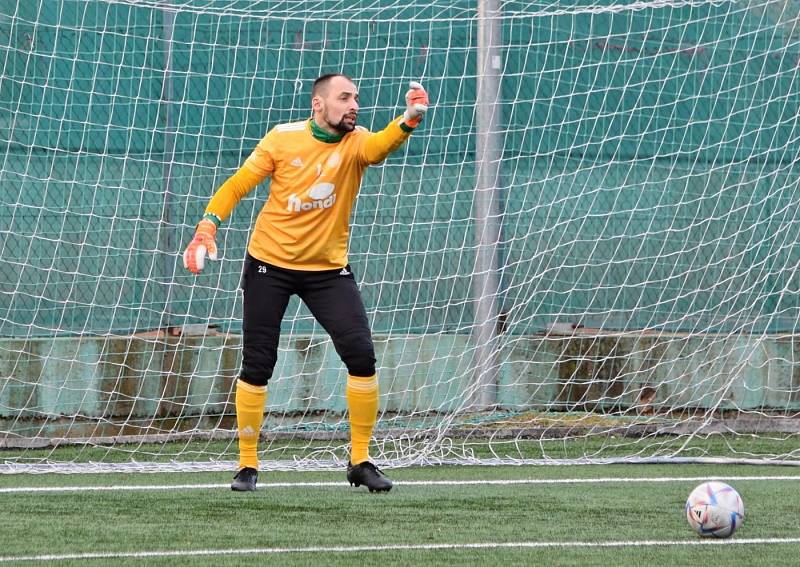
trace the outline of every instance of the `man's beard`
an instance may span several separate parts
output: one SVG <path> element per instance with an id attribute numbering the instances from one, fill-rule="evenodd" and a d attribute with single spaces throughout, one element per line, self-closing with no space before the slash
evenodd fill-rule
<path id="1" fill-rule="evenodd" d="M 354 130 L 356 122 L 356 119 L 354 118 L 352 123 L 345 123 L 345 114 L 338 123 L 335 124 L 330 121 L 326 113 L 324 117 L 327 124 L 332 128 L 338 132 L 344 134 L 348 133 Z"/>

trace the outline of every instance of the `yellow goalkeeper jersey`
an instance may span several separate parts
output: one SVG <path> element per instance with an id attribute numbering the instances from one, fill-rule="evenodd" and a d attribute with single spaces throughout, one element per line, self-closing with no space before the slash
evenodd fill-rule
<path id="1" fill-rule="evenodd" d="M 351 212 L 365 169 L 370 165 L 382 161 L 408 138 L 411 131 L 398 117 L 380 132 L 372 133 L 360 126 L 335 142 L 326 142 L 316 138 L 312 132 L 311 120 L 282 124 L 275 127 L 260 141 L 241 169 L 218 189 L 205 211 L 223 221 L 243 196 L 269 176 L 271 177 L 269 197 L 259 214 L 247 249 L 252 256 L 267 263 L 290 269 L 316 271 L 342 268 L 348 264 L 347 253 Z"/>

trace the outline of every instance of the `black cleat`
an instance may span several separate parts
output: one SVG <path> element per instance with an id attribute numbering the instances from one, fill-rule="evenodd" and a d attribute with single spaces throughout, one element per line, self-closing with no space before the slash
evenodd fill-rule
<path id="1" fill-rule="evenodd" d="M 255 491 L 258 474 L 256 469 L 249 467 L 244 467 L 235 476 L 230 488 L 234 491 Z"/>
<path id="2" fill-rule="evenodd" d="M 372 462 L 366 461 L 355 466 L 348 462 L 347 473 L 347 479 L 352 486 L 358 487 L 363 484 L 368 488 L 370 492 L 387 492 L 391 490 L 393 484 Z"/>

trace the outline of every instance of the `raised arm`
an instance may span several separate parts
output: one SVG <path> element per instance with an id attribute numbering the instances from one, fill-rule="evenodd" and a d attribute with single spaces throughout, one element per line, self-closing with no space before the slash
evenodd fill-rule
<path id="1" fill-rule="evenodd" d="M 418 125 L 428 109 L 429 103 L 428 94 L 419 82 L 410 82 L 410 88 L 405 96 L 407 107 L 403 115 L 395 119 L 381 131 L 372 134 L 366 139 L 364 147 L 364 157 L 368 163 L 373 164 L 381 162 L 404 142 Z"/>

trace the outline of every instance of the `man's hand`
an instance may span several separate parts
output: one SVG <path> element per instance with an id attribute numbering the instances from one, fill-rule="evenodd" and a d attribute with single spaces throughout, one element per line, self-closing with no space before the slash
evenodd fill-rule
<path id="1" fill-rule="evenodd" d="M 405 96 L 407 107 L 403 115 L 405 124 L 412 128 L 416 127 L 424 116 L 428 109 L 429 101 L 428 94 L 420 83 L 412 81 L 410 84 L 410 89 Z"/>
<path id="2" fill-rule="evenodd" d="M 183 254 L 183 261 L 184 267 L 195 274 L 199 274 L 204 268 L 206 253 L 210 260 L 217 260 L 217 247 L 215 241 L 215 235 L 217 231 L 217 227 L 215 223 L 208 219 L 203 219 L 198 223 L 194 237 Z"/>

